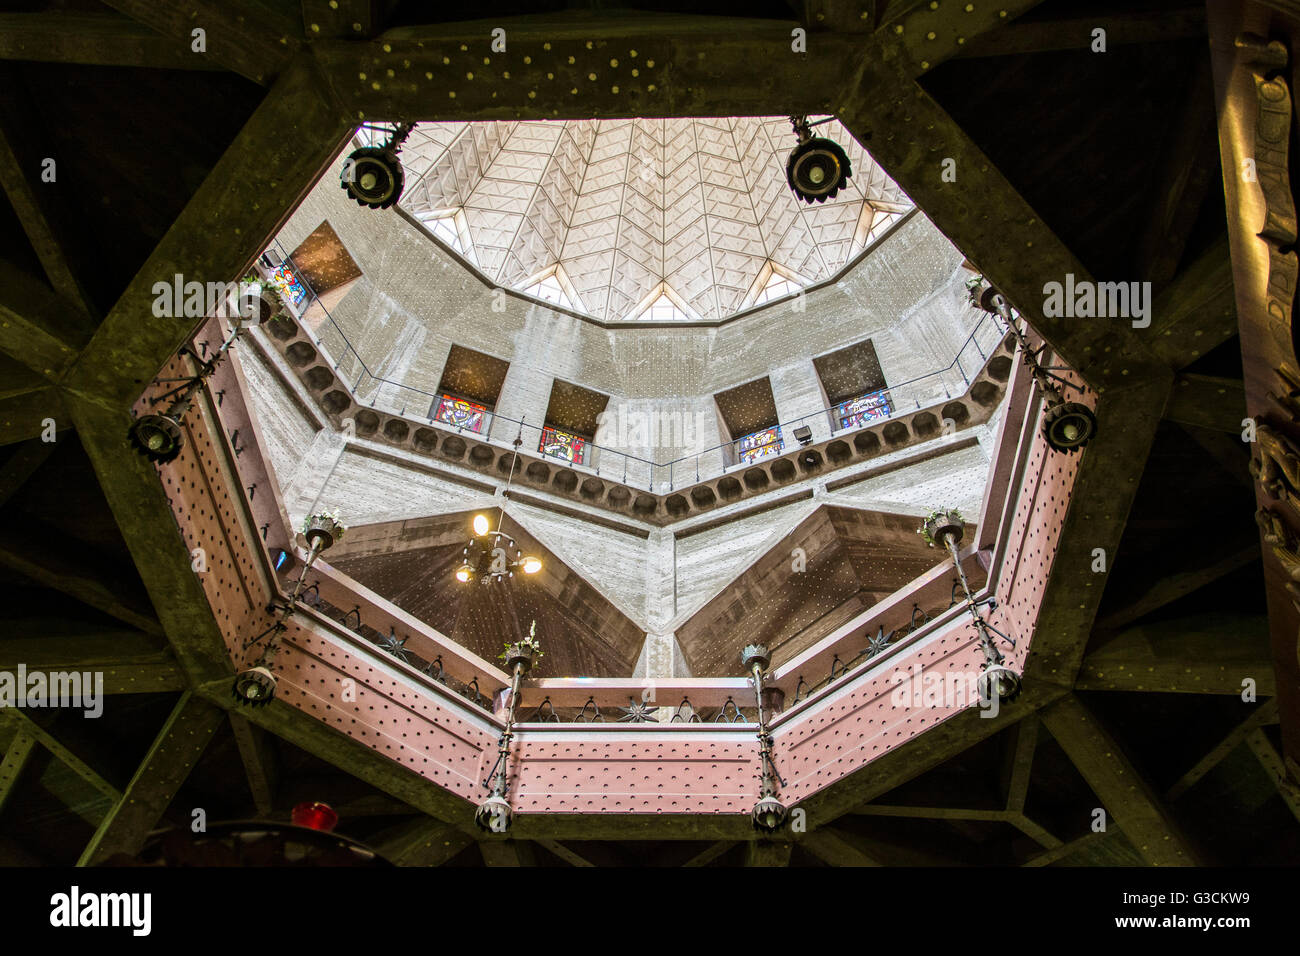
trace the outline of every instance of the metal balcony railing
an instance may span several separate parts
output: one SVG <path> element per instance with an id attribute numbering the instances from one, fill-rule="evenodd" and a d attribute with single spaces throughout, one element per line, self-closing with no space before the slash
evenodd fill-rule
<path id="1" fill-rule="evenodd" d="M 295 279 L 306 295 L 284 294 L 296 318 L 341 379 L 348 383 L 358 404 L 458 432 L 470 431 L 480 439 L 509 450 L 517 437 L 522 440 L 521 449 L 545 456 L 547 425 L 530 423 L 489 411 L 477 430 L 454 426 L 436 417 L 443 392 L 432 392 L 375 374 L 303 274 L 294 268 L 278 239 L 272 244 L 282 262 L 269 270 Z M 846 403 L 829 406 L 777 424 L 782 451 L 799 446 L 793 430 L 810 425 L 815 441 L 847 434 L 955 397 L 953 390 L 964 391 L 1006 334 L 999 317 L 972 307 L 975 323 L 951 361 L 939 368 Z M 744 443 L 752 437 L 744 435 L 662 463 L 584 439 L 582 459 L 575 461 L 564 455 L 550 455 L 574 467 L 652 492 L 664 492 L 713 478 L 749 463 L 753 453 Z M 850 418 L 847 427 L 843 424 L 845 406 L 873 396 L 882 396 L 871 414 Z M 317 306 L 324 331 L 312 331 L 302 320 Z"/>

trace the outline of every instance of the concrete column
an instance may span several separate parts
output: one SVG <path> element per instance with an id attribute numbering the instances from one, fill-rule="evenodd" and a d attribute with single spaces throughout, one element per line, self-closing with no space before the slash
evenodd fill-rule
<path id="1" fill-rule="evenodd" d="M 296 529 L 321 498 L 327 483 L 347 444 L 347 434 L 342 431 L 337 432 L 330 426 L 317 432 L 313 441 L 292 474 L 281 489 L 282 498 L 293 525 Z"/>
<path id="2" fill-rule="evenodd" d="M 490 438 L 508 443 L 513 441 L 518 432 L 518 424 L 503 420 L 497 416 L 526 421 L 521 451 L 536 453 L 549 402 L 553 376 L 544 370 L 512 362 L 506 374 L 490 432 Z"/>
<path id="3" fill-rule="evenodd" d="M 826 400 L 820 380 L 811 359 L 805 358 L 769 373 L 770 380 L 779 420 L 786 425 L 782 429 L 784 450 L 788 451 L 799 444 L 793 433 L 795 427 L 806 425 L 812 429 L 812 441 L 816 443 L 829 438 L 832 430 L 829 416 L 824 414 L 812 414 L 825 410 Z M 802 422 L 793 421 L 806 415 L 813 415 Z"/>
<path id="4" fill-rule="evenodd" d="M 677 612 L 676 551 L 675 535 L 668 529 L 656 529 L 650 532 L 646 547 L 645 582 L 645 619 L 651 632 L 666 632 Z"/>

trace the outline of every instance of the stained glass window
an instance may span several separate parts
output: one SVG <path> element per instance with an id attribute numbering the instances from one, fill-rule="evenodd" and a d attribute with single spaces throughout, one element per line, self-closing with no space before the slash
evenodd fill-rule
<path id="1" fill-rule="evenodd" d="M 587 440 L 580 436 L 572 434 L 550 426 L 543 427 L 539 450 L 544 454 L 562 459 L 573 464 L 584 464 Z"/>
<path id="2" fill-rule="evenodd" d="M 780 452 L 783 444 L 779 427 L 772 427 L 746 435 L 738 440 L 738 452 L 741 463 L 750 463 Z"/>
<path id="3" fill-rule="evenodd" d="M 487 410 L 485 406 L 452 396 L 447 393 L 440 398 L 434 420 L 462 429 L 481 434 L 487 415 Z"/>
<path id="4" fill-rule="evenodd" d="M 307 296 L 307 292 L 305 287 L 288 264 L 283 262 L 272 274 L 271 279 L 280 290 L 292 303 L 296 307 L 302 304 Z"/>
<path id="5" fill-rule="evenodd" d="M 889 395 L 886 390 L 878 390 L 844 402 L 836 407 L 836 417 L 841 429 L 862 426 L 870 421 L 888 418 L 893 410 Z"/>

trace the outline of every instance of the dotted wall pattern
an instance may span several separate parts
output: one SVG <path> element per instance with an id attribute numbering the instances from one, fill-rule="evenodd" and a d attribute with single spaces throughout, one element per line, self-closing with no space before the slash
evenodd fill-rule
<path id="1" fill-rule="evenodd" d="M 826 697 L 774 731 L 775 760 L 788 785 L 782 789 L 782 797 L 788 804 L 803 800 L 960 711 L 977 700 L 972 681 L 983 658 L 968 620 L 959 619 L 907 652 L 890 659 L 893 666 L 878 672 L 865 674 L 846 687 Z M 926 687 L 941 678 L 949 692 L 926 694 Z M 895 706 L 895 696 L 903 700 L 903 706 Z"/>
<path id="2" fill-rule="evenodd" d="M 890 659 L 891 668 L 875 673 L 869 672 L 775 728 L 776 761 L 788 781 L 782 797 L 792 804 L 810 796 L 972 704 L 973 678 L 984 660 L 972 627 L 964 616 L 907 652 Z M 1081 456 L 1052 452 L 1036 422 L 1009 535 L 1007 550 L 996 590 L 1000 606 L 987 617 L 994 626 L 1018 640 L 1014 649 L 999 642 L 1009 667 L 1022 672 L 1050 571 L 1058 546 Z M 895 690 L 912 695 L 902 706 L 894 706 Z M 1095 406 L 1095 395 L 1085 392 L 1084 402 Z"/>
<path id="3" fill-rule="evenodd" d="M 441 692 L 403 662 L 361 651 L 304 612 L 291 622 L 277 664 L 280 699 L 467 800 L 478 800 L 500 724 L 486 713 Z M 523 813 L 734 813 L 747 811 L 758 791 L 759 764 L 751 727 L 733 732 L 672 733 L 652 726 L 618 733 L 524 730 L 517 736 L 511 764 L 513 803 Z M 952 690 L 971 686 L 965 676 L 978 672 L 981 656 L 970 625 L 959 618 L 889 659 L 887 670 L 866 673 L 806 705 L 776 727 L 776 757 L 788 784 L 782 795 L 789 803 L 799 802 L 959 711 L 970 702 L 951 692 L 938 702 L 928 701 L 917 675 L 936 674 Z M 158 471 L 187 546 L 204 549 L 208 568 L 199 577 L 234 660 L 245 663 L 241 642 L 269 625 L 261 564 L 266 560 L 260 535 L 246 515 L 254 509 L 239 490 L 230 490 L 211 430 L 229 431 L 223 417 L 245 414 L 238 388 L 226 396 L 217 420 L 205 420 L 201 404 L 187 420 L 187 443 L 177 460 Z M 1008 658 L 1013 667 L 1022 669 L 1079 465 L 1079 457 L 1050 453 L 1036 428 L 1019 492 L 997 589 L 1001 604 L 991 620 L 1020 641 Z M 263 452 L 254 437 L 236 466 L 253 468 Z M 923 706 L 894 706 L 898 693 L 922 697 Z M 184 374 L 177 359 L 161 375 Z"/>
<path id="4" fill-rule="evenodd" d="M 512 803 L 519 812 L 572 813 L 748 813 L 759 792 L 759 765 L 754 727 L 732 734 L 668 734 L 651 726 L 644 731 L 581 738 L 574 735 L 523 731 L 518 740 L 517 778 L 512 788 Z"/>

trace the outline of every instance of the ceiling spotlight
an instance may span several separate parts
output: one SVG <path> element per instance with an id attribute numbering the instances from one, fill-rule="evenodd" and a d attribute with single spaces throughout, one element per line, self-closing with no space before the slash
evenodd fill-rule
<path id="1" fill-rule="evenodd" d="M 529 574 L 534 574 L 541 570 L 542 566 L 541 560 L 535 557 L 528 556 L 523 559 L 522 566 L 524 573 Z"/>
<path id="2" fill-rule="evenodd" d="M 827 199 L 834 198 L 852 175 L 851 163 L 845 150 L 834 141 L 823 137 L 813 137 L 810 130 L 813 125 L 829 122 L 830 118 L 813 123 L 809 122 L 806 116 L 790 117 L 799 142 L 789 155 L 787 163 L 787 179 L 791 189 L 806 203 L 824 203 Z"/>
<path id="3" fill-rule="evenodd" d="M 150 399 L 151 406 L 168 402 L 166 412 L 143 414 L 134 420 L 128 430 L 128 441 L 142 454 L 156 463 L 167 463 L 176 459 L 183 447 L 182 421 L 190 409 L 194 396 L 212 374 L 229 349 L 233 346 L 244 328 L 237 322 L 218 350 L 209 358 L 200 360 L 193 347 L 185 347 L 179 354 L 183 355 L 187 352 L 197 360 L 197 369 L 194 374 L 182 377 L 154 380 L 157 385 L 180 383 L 167 392 Z"/>
<path id="4" fill-rule="evenodd" d="M 1056 451 L 1071 452 L 1084 446 L 1096 431 L 1096 418 L 1094 412 L 1086 406 L 1076 402 L 1067 402 L 1050 406 L 1044 414 L 1044 436 L 1049 445 Z"/>
<path id="5" fill-rule="evenodd" d="M 488 517 L 483 514 L 478 514 L 473 517 L 472 525 L 475 536 L 481 537 L 487 534 L 490 527 L 490 523 Z"/>
<path id="6" fill-rule="evenodd" d="M 172 462 L 179 454 L 183 443 L 180 415 L 150 413 L 140 417 L 133 422 L 129 430 L 128 437 L 135 448 L 151 460 L 160 463 Z"/>
<path id="7" fill-rule="evenodd" d="M 341 175 L 341 185 L 352 199 L 368 208 L 389 208 L 398 202 L 404 187 L 404 176 L 399 154 L 401 145 L 415 124 L 396 124 L 383 145 L 366 147 L 353 151 L 345 161 Z"/>
<path id="8" fill-rule="evenodd" d="M 1044 366 L 1040 360 L 1046 344 L 1034 351 L 1005 297 L 982 276 L 976 275 L 966 282 L 970 304 L 1000 317 L 1016 340 L 1022 360 L 1044 396 L 1043 433 L 1047 444 L 1056 452 L 1072 453 L 1084 447 L 1097 432 L 1097 419 L 1092 409 L 1081 403 L 1066 401 L 1062 389 L 1079 387 L 1059 373 L 1066 370 L 1059 366 Z"/>
<path id="9" fill-rule="evenodd" d="M 512 820 L 512 810 L 508 801 L 500 796 L 493 795 L 484 800 L 477 808 L 475 814 L 475 823 L 481 830 L 498 833 L 505 832 L 509 827 Z"/>
<path id="10" fill-rule="evenodd" d="M 243 671 L 237 676 L 234 686 L 234 695 L 239 702 L 254 706 L 261 706 L 269 703 L 274 696 L 277 679 L 272 671 L 260 663 Z"/>
<path id="11" fill-rule="evenodd" d="M 770 832 L 778 829 L 784 822 L 788 816 L 789 812 L 788 808 L 772 795 L 758 801 L 752 812 L 752 822 L 756 829 Z"/>
<path id="12" fill-rule="evenodd" d="M 1022 686 L 1020 676 L 1002 663 L 989 663 L 982 671 L 978 679 L 978 691 L 981 700 L 990 701 L 995 698 L 1008 704 L 1019 696 Z"/>

